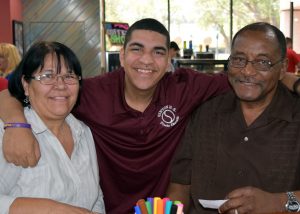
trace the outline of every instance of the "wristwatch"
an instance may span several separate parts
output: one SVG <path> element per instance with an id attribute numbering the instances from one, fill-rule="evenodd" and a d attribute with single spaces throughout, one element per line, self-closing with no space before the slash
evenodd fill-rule
<path id="1" fill-rule="evenodd" d="M 293 192 L 288 192 L 286 193 L 288 197 L 287 203 L 285 205 L 286 211 L 291 212 L 299 212 L 300 210 L 300 204 L 297 199 Z"/>

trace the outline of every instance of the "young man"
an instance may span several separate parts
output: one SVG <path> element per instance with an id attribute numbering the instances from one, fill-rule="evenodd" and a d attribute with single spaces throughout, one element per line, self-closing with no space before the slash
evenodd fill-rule
<path id="1" fill-rule="evenodd" d="M 200 104 L 209 98 L 228 90 L 229 86 L 226 75 L 206 75 L 187 69 L 180 68 L 175 72 L 166 72 L 169 61 L 168 52 L 170 41 L 169 33 L 161 23 L 153 19 L 142 19 L 133 24 L 126 34 L 124 46 L 120 53 L 121 69 L 97 77 L 84 80 L 80 100 L 80 104 L 73 112 L 91 128 L 96 146 L 101 180 L 100 184 L 103 191 L 105 204 L 108 214 L 132 213 L 134 205 L 138 199 L 150 196 L 163 196 L 168 186 L 170 175 L 170 163 L 174 152 L 183 134 L 190 113 Z M 39 155 L 39 151 L 30 131 L 16 128 L 11 128 L 5 130 L 4 141 L 4 153 L 8 160 L 24 167 L 35 165 Z M 19 103 L 9 97 L 7 93 L 1 93 L 0 117 L 6 122 L 25 122 L 22 109 Z"/>
<path id="2" fill-rule="evenodd" d="M 229 199 L 219 209 L 219 213 L 272 213 L 286 211 L 300 211 L 300 205 L 298 199 L 300 199 L 300 179 L 299 175 L 300 163 L 300 98 L 295 96 L 283 86 L 280 81 L 283 77 L 287 67 L 285 38 L 282 32 L 274 26 L 266 23 L 255 23 L 244 27 L 233 37 L 231 54 L 229 60 L 229 71 L 228 76 L 231 86 L 235 90 L 210 100 L 197 109 L 187 128 L 180 147 L 175 157 L 172 169 L 171 183 L 169 187 L 168 196 L 173 199 L 185 201 L 190 213 L 218 213 L 217 209 L 205 209 L 199 203 L 198 199 Z"/>

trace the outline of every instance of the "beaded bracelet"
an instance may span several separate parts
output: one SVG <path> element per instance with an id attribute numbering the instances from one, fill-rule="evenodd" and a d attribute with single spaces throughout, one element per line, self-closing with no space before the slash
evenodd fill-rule
<path id="1" fill-rule="evenodd" d="M 27 128 L 31 129 L 31 125 L 27 123 L 4 123 L 4 129 L 9 128 Z"/>

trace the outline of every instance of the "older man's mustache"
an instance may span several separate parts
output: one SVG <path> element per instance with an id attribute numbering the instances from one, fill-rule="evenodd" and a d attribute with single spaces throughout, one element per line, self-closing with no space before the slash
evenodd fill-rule
<path id="1" fill-rule="evenodd" d="M 235 82 L 239 82 L 247 84 L 247 83 L 250 84 L 261 84 L 262 82 L 254 78 L 250 77 L 238 77 L 234 78 L 234 80 Z"/>

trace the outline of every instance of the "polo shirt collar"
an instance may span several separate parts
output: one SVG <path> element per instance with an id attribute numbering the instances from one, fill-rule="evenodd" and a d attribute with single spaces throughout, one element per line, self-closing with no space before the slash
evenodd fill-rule
<path id="1" fill-rule="evenodd" d="M 124 92 L 125 86 L 125 73 L 124 68 L 122 68 L 118 71 L 114 71 L 114 72 L 118 72 L 118 81 L 114 82 L 114 84 L 118 84 L 118 97 L 115 99 L 113 99 L 114 105 L 113 103 L 114 108 L 114 112 L 119 114 L 126 113 L 129 111 L 136 112 L 138 112 L 131 108 L 130 108 L 125 99 L 125 90 Z M 162 92 L 164 94 L 165 90 L 161 83 L 166 76 L 166 74 L 158 83 L 151 102 L 149 105 L 149 106 L 160 102 L 159 96 Z"/>
<path id="2" fill-rule="evenodd" d="M 41 119 L 33 109 L 28 107 L 25 107 L 24 109 L 24 113 L 29 124 L 30 122 L 32 129 L 32 131 L 36 134 L 40 134 L 44 132 L 48 129 L 44 123 Z"/>
<path id="3" fill-rule="evenodd" d="M 274 96 L 270 104 L 263 113 L 266 117 L 268 120 L 276 118 L 290 122 L 294 121 L 293 114 L 294 110 L 294 106 L 296 103 L 295 99 L 293 99 L 292 95 L 285 87 L 280 81 L 279 83 Z M 227 102 L 222 102 L 222 105 L 217 109 L 217 113 L 220 113 L 233 112 L 237 110 L 237 108 L 240 108 L 240 105 L 234 93 L 234 91 L 231 91 L 226 94 L 224 98 Z"/>
<path id="4" fill-rule="evenodd" d="M 269 117 L 272 118 L 276 118 L 290 122 L 294 121 L 295 120 L 294 115 L 295 111 L 294 107 L 296 103 L 296 99 L 294 98 L 293 97 L 292 93 L 280 82 L 279 82 L 276 93 L 268 109 Z"/>

